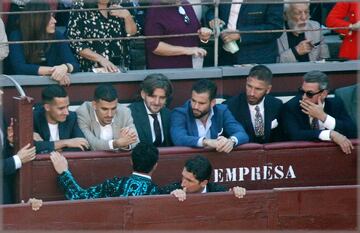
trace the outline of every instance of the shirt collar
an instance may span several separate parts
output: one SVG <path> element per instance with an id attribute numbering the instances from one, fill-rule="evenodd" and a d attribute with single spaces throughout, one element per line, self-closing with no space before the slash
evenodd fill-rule
<path id="1" fill-rule="evenodd" d="M 141 174 L 137 172 L 133 171 L 135 172 L 132 172 L 132 175 L 135 175 L 143 177 L 151 180 L 151 176 L 143 174 Z"/>
<path id="2" fill-rule="evenodd" d="M 264 108 L 264 101 L 266 97 L 265 95 L 261 102 L 255 105 L 252 105 L 248 104 L 249 108 L 253 111 L 255 111 L 255 107 L 258 106 L 259 106 L 261 112 Z"/>

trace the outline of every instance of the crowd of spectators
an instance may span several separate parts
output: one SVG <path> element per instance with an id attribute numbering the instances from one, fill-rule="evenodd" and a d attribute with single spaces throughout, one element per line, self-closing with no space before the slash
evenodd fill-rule
<path id="1" fill-rule="evenodd" d="M 325 24 L 330 27 L 346 27 L 335 30 L 343 39 L 338 58 L 343 59 L 359 59 L 358 39 L 359 21 L 359 3 L 354 2 L 318 5 L 307 1 L 300 3 L 293 0 L 286 0 L 284 4 L 247 4 L 240 0 L 234 0 L 232 4 L 219 4 L 219 18 L 214 19 L 214 8 L 210 5 L 189 5 L 190 3 L 198 4 L 202 1 L 174 0 L 170 1 L 154 0 L 147 2 L 131 0 L 121 1 L 100 0 L 96 1 L 72 0 L 48 0 L 41 3 L 28 0 L 13 0 L 8 7 L 12 12 L 64 9 L 74 9 L 69 12 L 22 14 L 10 14 L 5 20 L 5 26 L 8 39 L 12 41 L 27 41 L 71 39 L 71 43 L 24 43 L 11 45 L 9 56 L 5 62 L 6 74 L 27 74 L 49 76 L 63 85 L 70 85 L 68 74 L 76 71 L 95 72 L 126 72 L 139 57 L 146 57 L 146 69 L 167 68 L 190 68 L 194 66 L 192 57 L 212 58 L 206 57 L 213 52 L 206 43 L 213 38 L 214 32 L 220 29 L 220 42 L 218 60 L 220 65 L 281 63 L 311 61 L 319 61 L 330 58 L 330 52 L 324 36 L 324 12 L 329 13 Z M 130 46 L 140 35 L 163 37 L 145 39 L 145 49 L 133 57 Z M 5 58 L 7 45 L 2 45 L 1 59 Z M 5 30 L 0 33 L 2 41 L 6 41 Z M 57 31 L 55 23 L 63 29 Z M 310 16 L 321 21 L 310 20 Z M 273 30 L 270 34 L 264 31 Z M 192 34 L 185 36 L 180 34 Z M 127 39 L 115 39 L 121 37 Z M 323 8 L 328 10 L 318 10 Z"/>

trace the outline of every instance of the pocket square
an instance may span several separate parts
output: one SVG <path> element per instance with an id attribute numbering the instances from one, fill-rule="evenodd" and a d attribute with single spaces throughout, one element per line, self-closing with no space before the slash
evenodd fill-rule
<path id="1" fill-rule="evenodd" d="M 271 129 L 273 129 L 277 127 L 278 126 L 278 122 L 277 119 L 274 119 L 271 123 Z"/>

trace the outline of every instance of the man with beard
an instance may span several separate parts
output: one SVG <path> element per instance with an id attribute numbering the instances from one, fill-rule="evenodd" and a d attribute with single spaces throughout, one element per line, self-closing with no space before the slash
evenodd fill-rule
<path id="1" fill-rule="evenodd" d="M 240 123 L 236 121 L 226 105 L 216 104 L 216 100 L 215 98 L 217 90 L 216 84 L 207 79 L 203 79 L 198 81 L 193 85 L 192 90 L 191 99 L 186 102 L 182 107 L 175 108 L 171 115 L 171 127 L 170 132 L 173 143 L 177 146 L 203 147 L 208 148 L 214 148 L 219 152 L 223 152 L 227 153 L 231 152 L 234 147 L 248 142 L 249 138 Z"/>
<path id="2" fill-rule="evenodd" d="M 76 113 L 68 110 L 69 104 L 69 98 L 64 88 L 60 85 L 54 84 L 55 85 L 50 85 L 43 89 L 42 94 L 42 98 L 43 106 L 34 110 L 34 135 L 35 145 L 37 153 L 49 153 L 53 151 L 76 150 L 85 150 L 89 148 L 89 145 L 78 125 Z"/>
<path id="3" fill-rule="evenodd" d="M 167 100 L 172 95 L 172 86 L 170 80 L 162 74 L 149 74 L 141 84 L 141 95 L 142 101 L 134 102 L 129 106 L 140 141 L 154 144 L 156 146 L 172 146 L 170 135 L 170 110 L 165 107 Z"/>
<path id="4" fill-rule="evenodd" d="M 279 54 L 278 61 L 282 63 L 299 62 L 314 61 L 318 61 L 329 57 L 329 50 L 320 29 L 320 25 L 317 21 L 309 20 L 310 15 L 309 10 L 310 3 L 291 3 L 297 0 L 287 0 L 284 6 L 285 29 L 297 30 L 290 32 L 284 32 L 281 37 L 277 39 Z"/>
<path id="5" fill-rule="evenodd" d="M 272 73 L 270 69 L 263 65 L 258 65 L 253 67 L 250 71 L 246 81 L 246 93 L 242 93 L 227 100 L 224 104 L 228 105 L 229 110 L 231 111 L 236 120 L 242 124 L 249 137 L 249 142 L 264 143 L 279 141 L 282 139 L 282 131 L 280 127 L 280 112 L 282 105 L 282 101 L 268 94 L 270 93 L 272 87 L 271 83 L 272 77 Z"/>

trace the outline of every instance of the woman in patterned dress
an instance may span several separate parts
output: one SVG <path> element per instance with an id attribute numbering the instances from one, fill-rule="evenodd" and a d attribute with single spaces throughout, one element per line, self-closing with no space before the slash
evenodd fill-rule
<path id="1" fill-rule="evenodd" d="M 71 39 L 115 38 L 135 35 L 140 30 L 130 11 L 126 9 L 119 9 L 121 0 L 113 0 L 110 4 L 110 0 L 98 0 L 97 4 L 91 1 L 79 0 L 74 0 L 73 9 L 98 8 L 98 10 L 80 11 L 71 11 L 70 16 L 67 35 Z M 94 68 L 98 67 L 102 67 L 105 72 L 118 72 L 118 66 L 123 67 L 128 67 L 130 63 L 129 45 L 127 40 L 99 40 L 95 41 L 75 41 L 71 43 L 71 47 L 75 53 L 79 61 L 80 65 L 82 71 L 90 71 Z M 107 8 L 115 8 L 112 10 L 107 10 Z"/>

